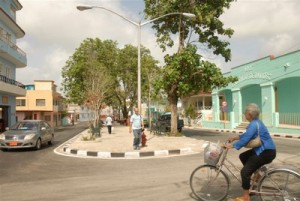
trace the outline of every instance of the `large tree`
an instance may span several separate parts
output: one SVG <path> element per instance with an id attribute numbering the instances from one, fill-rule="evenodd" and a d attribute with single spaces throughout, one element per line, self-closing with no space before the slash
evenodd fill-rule
<path id="1" fill-rule="evenodd" d="M 81 43 L 79 48 L 77 48 L 72 56 L 68 60 L 62 70 L 62 75 L 63 79 L 62 83 L 63 89 L 69 102 L 81 104 L 85 105 L 94 110 L 96 119 L 95 118 L 95 123 L 97 122 L 102 103 L 110 96 L 110 93 L 114 86 L 113 78 L 108 70 L 110 68 L 116 65 L 118 51 L 116 42 L 109 40 L 102 41 L 98 38 L 94 39 L 88 38 Z"/>
<path id="2" fill-rule="evenodd" d="M 195 14 L 196 19 L 187 19 L 182 15 L 170 15 L 155 21 L 153 27 L 156 30 L 157 40 L 163 50 L 174 45 L 172 37 L 175 34 L 179 34 L 179 45 L 178 52 L 171 56 L 165 56 L 165 66 L 161 78 L 156 85 L 158 89 L 164 89 L 167 94 L 172 113 L 171 130 L 173 134 L 177 131 L 177 103 L 179 98 L 183 96 L 191 95 L 200 91 L 208 91 L 215 87 L 219 87 L 226 86 L 227 84 L 236 80 L 236 78 L 223 76 L 219 68 L 214 64 L 208 61 L 204 61 L 202 56 L 198 52 L 196 46 L 189 44 L 190 37 L 195 38 L 195 42 L 205 46 L 207 50 L 211 50 L 213 54 L 223 56 L 226 62 L 230 60 L 231 54 L 228 41 L 223 40 L 224 36 L 231 37 L 234 30 L 224 28 L 222 23 L 219 18 L 226 8 L 229 8 L 230 4 L 233 0 L 215 0 L 211 1 L 203 0 L 145 0 L 145 10 L 146 16 L 152 19 L 170 13 L 181 13 L 185 12 Z"/>
<path id="3" fill-rule="evenodd" d="M 117 60 L 117 65 L 113 68 L 111 68 L 111 73 L 114 77 L 116 86 L 114 93 L 114 97 L 117 101 L 119 106 L 121 106 L 123 117 L 127 119 L 128 113 L 128 108 L 133 108 L 137 103 L 137 58 L 138 54 L 137 47 L 130 45 L 125 45 L 124 48 L 120 49 Z M 147 78 L 147 72 L 152 71 L 156 71 L 158 62 L 151 56 L 149 49 L 141 47 L 141 69 L 142 75 L 141 73 L 142 95 L 142 99 L 148 95 L 147 87 L 148 83 Z"/>

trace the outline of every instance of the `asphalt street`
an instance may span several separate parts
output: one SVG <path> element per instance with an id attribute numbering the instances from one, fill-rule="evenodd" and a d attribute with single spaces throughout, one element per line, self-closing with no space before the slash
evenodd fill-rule
<path id="1" fill-rule="evenodd" d="M 87 201 L 104 200 L 110 201 L 121 200 L 127 201 L 154 200 L 161 201 L 170 200 L 179 201 L 196 200 L 191 192 L 189 185 L 189 178 L 192 171 L 198 166 L 203 164 L 203 157 L 202 153 L 173 156 L 153 157 L 138 159 L 131 159 L 127 160 L 119 159 L 114 160 L 82 157 L 72 157 L 64 155 L 55 154 L 54 150 L 58 147 L 85 130 L 86 125 L 78 124 L 73 127 L 64 128 L 56 132 L 55 144 L 52 146 L 44 146 L 40 151 L 26 150 L 20 150 L 4 152 L 0 151 L 0 201 L 33 201 L 37 200 L 50 201 L 56 200 L 61 201 Z M 288 139 L 283 139 L 275 138 L 281 160 L 276 159 L 275 163 L 285 163 L 300 169 L 299 159 L 299 141 Z M 214 141 L 218 140 L 222 141 L 234 134 L 209 131 L 201 131 L 185 128 L 184 133 L 186 136 L 195 140 L 204 141 Z M 241 194 L 240 184 L 231 178 L 231 186 L 227 201 Z M 238 157 L 239 151 L 231 150 L 228 156 L 234 160 Z M 240 165 L 238 159 L 236 165 Z M 258 200 L 255 196 L 252 200 Z"/>

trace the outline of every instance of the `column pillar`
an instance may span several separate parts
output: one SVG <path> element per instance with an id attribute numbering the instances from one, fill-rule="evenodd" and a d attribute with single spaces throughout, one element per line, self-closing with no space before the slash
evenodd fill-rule
<path id="1" fill-rule="evenodd" d="M 274 123 L 273 118 L 276 116 L 272 115 L 275 113 L 275 96 L 273 83 L 265 83 L 260 85 L 261 89 L 261 95 L 262 93 L 261 100 L 262 105 L 261 112 L 261 117 L 264 122 L 266 126 L 275 126 Z"/>
<path id="2" fill-rule="evenodd" d="M 234 114 L 235 118 L 233 118 L 234 123 L 233 121 L 232 125 L 236 126 L 242 122 L 243 112 L 242 103 L 242 99 L 241 95 L 240 88 L 234 88 L 236 89 L 232 89 L 232 104 L 233 110 L 232 110 Z"/>
<path id="3" fill-rule="evenodd" d="M 213 115 L 212 117 L 214 122 L 219 122 L 220 120 L 220 110 L 219 105 L 220 107 L 219 98 L 218 92 L 213 92 L 212 95 L 212 115 Z"/>

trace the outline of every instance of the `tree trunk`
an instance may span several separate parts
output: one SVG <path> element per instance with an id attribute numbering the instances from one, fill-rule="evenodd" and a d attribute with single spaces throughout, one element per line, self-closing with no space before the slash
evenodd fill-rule
<path id="1" fill-rule="evenodd" d="M 126 119 L 127 119 L 128 115 L 128 112 L 126 104 L 124 104 L 123 107 L 122 111 L 123 115 L 123 118 Z"/>
<path id="2" fill-rule="evenodd" d="M 177 104 L 178 98 L 175 96 L 170 96 L 169 99 L 170 106 L 171 112 L 171 135 L 173 135 L 173 136 L 177 134 Z"/>

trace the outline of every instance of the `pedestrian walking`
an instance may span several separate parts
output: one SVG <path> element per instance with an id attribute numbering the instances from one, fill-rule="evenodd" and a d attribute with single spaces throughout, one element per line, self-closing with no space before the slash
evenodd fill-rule
<path id="1" fill-rule="evenodd" d="M 113 121 L 111 117 L 110 116 L 109 114 L 106 119 L 106 125 L 108 129 L 108 133 L 111 134 L 112 128 L 112 123 Z"/>
<path id="2" fill-rule="evenodd" d="M 144 125 L 142 116 L 139 114 L 139 110 L 138 108 L 134 108 L 134 114 L 131 116 L 130 121 L 129 133 L 133 132 L 134 137 L 133 142 L 133 148 L 134 150 L 138 150 L 140 149 L 139 144 L 140 146 L 141 139 L 142 129 L 144 129 Z"/>

